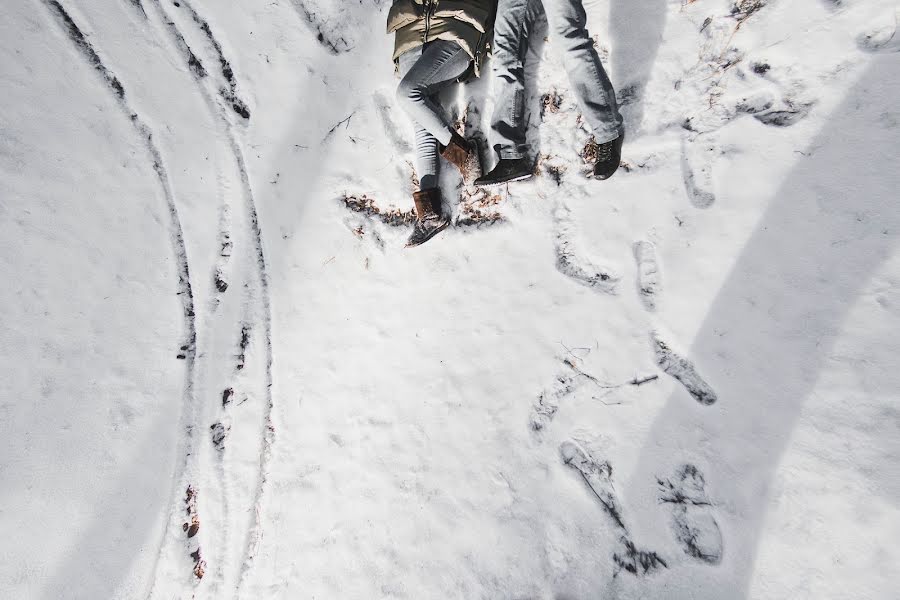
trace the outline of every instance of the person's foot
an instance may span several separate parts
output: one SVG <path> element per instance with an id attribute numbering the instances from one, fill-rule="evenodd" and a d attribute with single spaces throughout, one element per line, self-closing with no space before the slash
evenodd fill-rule
<path id="1" fill-rule="evenodd" d="M 424 219 L 419 219 L 415 222 L 413 231 L 410 235 L 406 243 L 405 247 L 409 248 L 423 244 L 429 240 L 448 226 L 450 222 L 449 218 L 434 215 L 429 216 Z"/>
<path id="2" fill-rule="evenodd" d="M 600 180 L 606 180 L 614 174 L 620 165 L 621 159 L 621 152 L 624 139 L 624 134 L 612 140 L 599 145 L 597 151 L 597 158 L 593 170 L 593 177 Z"/>
<path id="3" fill-rule="evenodd" d="M 406 244 L 407 248 L 420 245 L 429 240 L 449 225 L 450 219 L 442 214 L 442 208 L 441 193 L 439 188 L 431 188 L 431 189 L 414 192 L 413 196 L 417 217 L 413 230 Z"/>
<path id="4" fill-rule="evenodd" d="M 475 185 L 480 186 L 491 186 L 509 182 L 519 181 L 528 179 L 533 176 L 532 163 L 524 157 L 511 159 L 501 158 L 497 164 L 490 172 L 475 180 Z"/>
<path id="5" fill-rule="evenodd" d="M 441 155 L 449 162 L 458 168 L 466 185 L 470 185 L 483 174 L 476 140 L 467 140 L 454 131 L 449 144 L 441 149 Z"/>

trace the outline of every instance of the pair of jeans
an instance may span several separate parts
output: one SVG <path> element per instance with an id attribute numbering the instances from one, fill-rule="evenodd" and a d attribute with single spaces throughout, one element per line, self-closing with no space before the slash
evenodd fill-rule
<path id="1" fill-rule="evenodd" d="M 527 155 L 525 116 L 525 61 L 532 35 L 543 8 L 546 16 L 552 43 L 560 48 L 564 65 L 572 89 L 597 142 L 602 143 L 615 139 L 624 133 L 623 120 L 618 110 L 614 89 L 594 47 L 592 39 L 587 30 L 587 19 L 582 0 L 499 0 L 493 47 L 493 70 L 496 93 L 496 103 L 491 125 L 494 145 L 501 159 L 516 159 Z"/>
<path id="2" fill-rule="evenodd" d="M 436 40 L 403 53 L 398 59 L 399 72 L 402 78 L 397 90 L 397 100 L 414 122 L 416 131 L 416 168 L 422 190 L 434 188 L 438 185 L 437 175 L 439 166 L 438 153 L 438 144 L 447 145 L 451 141 L 452 130 L 442 108 L 435 99 L 440 91 L 456 82 L 470 67 L 471 57 L 457 42 L 442 40 Z"/>

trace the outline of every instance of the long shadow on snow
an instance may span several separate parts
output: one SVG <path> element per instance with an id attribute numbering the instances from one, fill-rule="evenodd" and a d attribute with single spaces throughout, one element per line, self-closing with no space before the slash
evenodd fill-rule
<path id="1" fill-rule="evenodd" d="M 40 600 L 58 600 L 62 598 L 87 598 L 146 597 L 152 584 L 160 545 L 168 529 L 161 525 L 169 522 L 171 496 L 168 484 L 161 486 L 146 477 L 146 457 L 160 453 L 160 444 L 167 443 L 172 431 L 165 426 L 166 417 L 161 413 L 131 447 L 129 460 L 120 462 L 104 481 L 96 496 L 105 500 L 94 507 L 82 530 L 70 532 L 67 555 L 41 583 Z M 150 567 L 134 579 L 134 583 L 143 585 L 145 589 L 121 589 L 135 565 L 142 561 Z M 158 521 L 147 514 L 154 500 L 158 500 Z M 167 475 L 175 471 L 172 464 L 180 459 L 173 452 L 172 461 L 160 473 Z M 190 559 L 185 551 L 185 572 L 189 573 Z M 163 493 L 153 494 L 161 488 L 165 489 Z M 149 561 L 145 553 L 152 557 Z"/>
<path id="2" fill-rule="evenodd" d="M 732 598 L 745 597 L 749 586 L 768 504 L 769 488 L 807 397 L 812 391 L 847 314 L 865 284 L 898 244 L 900 213 L 896 205 L 896 189 L 900 189 L 896 134 L 876 119 L 892 109 L 900 74 L 900 62 L 879 56 L 871 64 L 813 145 L 812 155 L 802 159 L 772 201 L 710 309 L 692 345 L 692 355 L 711 376 L 722 398 L 712 407 L 699 406 L 679 388 L 657 416 L 623 496 L 656 512 L 645 521 L 662 523 L 663 507 L 655 505 L 654 477 L 667 475 L 672 469 L 665 461 L 688 462 L 698 457 L 709 466 L 706 477 L 714 500 L 732 507 L 728 515 L 718 514 L 725 535 L 724 561 L 707 574 L 722 583 L 723 587 L 696 585 L 692 598 L 712 598 L 726 588 Z"/>
<path id="3" fill-rule="evenodd" d="M 609 19 L 609 33 L 612 43 L 610 65 L 615 75 L 614 82 L 628 132 L 637 132 L 643 118 L 644 106 L 644 90 L 649 80 L 654 62 L 662 39 L 667 17 L 667 0 L 611 0 Z"/>

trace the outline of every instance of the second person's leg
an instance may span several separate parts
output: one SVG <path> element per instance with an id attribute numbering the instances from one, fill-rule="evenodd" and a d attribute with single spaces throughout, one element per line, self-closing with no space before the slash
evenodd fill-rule
<path id="1" fill-rule="evenodd" d="M 493 145 L 500 159 L 516 159 L 524 157 L 527 151 L 526 132 L 524 120 L 525 100 L 525 57 L 528 47 L 526 11 L 529 0 L 499 0 L 495 25 L 492 52 L 492 69 L 495 91 L 495 105 L 491 124 Z"/>
<path id="2" fill-rule="evenodd" d="M 492 71 L 495 101 L 491 126 L 492 144 L 500 160 L 491 171 L 476 181 L 477 185 L 493 185 L 530 178 L 532 174 L 532 162 L 528 156 L 527 132 L 525 115 L 526 111 L 525 64 L 536 14 L 540 9 L 540 0 L 499 0 L 495 24 L 492 51 Z"/>
<path id="3" fill-rule="evenodd" d="M 574 93 L 598 143 L 604 143 L 619 137 L 624 131 L 622 118 L 619 112 L 612 83 L 603 67 L 587 29 L 587 17 L 581 0 L 543 0 L 551 35 L 551 43 L 561 48 L 563 61 Z"/>
<path id="4" fill-rule="evenodd" d="M 553 42 L 561 48 L 563 60 L 570 82 L 587 122 L 591 126 L 595 140 L 598 144 L 597 153 L 598 158 L 593 168 L 594 177 L 601 180 L 609 178 L 619 167 L 624 136 L 623 119 L 618 109 L 614 89 L 594 47 L 593 41 L 587 30 L 587 18 L 582 0 L 543 0 Z"/>

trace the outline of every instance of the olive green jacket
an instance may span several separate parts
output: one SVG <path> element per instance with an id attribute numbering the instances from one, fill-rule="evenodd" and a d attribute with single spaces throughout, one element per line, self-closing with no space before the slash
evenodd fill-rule
<path id="1" fill-rule="evenodd" d="M 395 62 L 400 55 L 427 42 L 440 39 L 457 42 L 473 58 L 476 74 L 489 44 L 496 10 L 497 0 L 394 0 L 388 15 L 387 26 L 388 33 L 395 33 L 395 47 L 393 58 Z"/>

